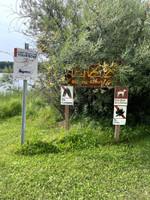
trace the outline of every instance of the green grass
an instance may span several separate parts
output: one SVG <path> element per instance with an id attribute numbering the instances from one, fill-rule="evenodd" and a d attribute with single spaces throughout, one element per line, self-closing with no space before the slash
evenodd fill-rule
<path id="1" fill-rule="evenodd" d="M 95 121 L 89 118 L 72 119 L 68 133 L 62 128 L 57 128 L 57 119 L 60 118 L 57 112 L 41 102 L 38 98 L 33 101 L 29 97 L 28 101 L 25 140 L 25 144 L 20 148 L 21 116 L 18 114 L 12 117 L 0 118 L 0 199 L 5 200 L 36 200 L 56 199 L 67 200 L 82 200 L 117 199 L 129 199 L 133 200 L 141 199 L 145 200 L 150 199 L 150 129 L 148 126 L 127 127 L 127 126 L 121 127 L 120 136 L 120 142 L 114 141 L 114 129 L 109 120 L 103 119 Z M 10 103 L 12 102 L 10 97 Z"/>

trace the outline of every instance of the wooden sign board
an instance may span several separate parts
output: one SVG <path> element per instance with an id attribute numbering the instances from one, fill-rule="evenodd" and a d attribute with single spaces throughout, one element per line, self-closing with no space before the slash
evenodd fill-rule
<path id="1" fill-rule="evenodd" d="M 67 74 L 66 79 L 68 80 L 68 84 L 77 87 L 96 87 L 107 88 L 112 86 L 113 75 L 116 70 L 116 66 L 114 65 L 110 66 L 105 63 L 102 65 L 103 64 L 90 65 L 90 67 L 86 70 L 80 70 L 79 66 L 74 68 Z"/>

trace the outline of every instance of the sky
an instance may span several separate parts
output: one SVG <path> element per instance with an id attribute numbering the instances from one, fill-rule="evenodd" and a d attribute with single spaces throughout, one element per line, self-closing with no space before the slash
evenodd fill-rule
<path id="1" fill-rule="evenodd" d="M 16 19 L 15 21 L 16 15 L 12 14 L 12 12 L 10 8 L 16 9 L 16 5 L 19 5 L 21 2 L 21 0 L 0 0 L 0 61 L 13 61 L 14 48 L 24 48 L 24 44 L 27 43 L 29 43 L 30 39 L 27 37 L 26 37 L 21 33 L 14 31 L 19 25 L 20 22 L 21 25 L 21 21 L 18 23 Z"/>

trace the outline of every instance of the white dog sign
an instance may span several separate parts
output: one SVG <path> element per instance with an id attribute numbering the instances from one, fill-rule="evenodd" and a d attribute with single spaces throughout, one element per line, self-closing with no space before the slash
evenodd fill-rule
<path id="1" fill-rule="evenodd" d="M 114 100 L 114 105 L 127 105 L 128 103 L 128 88 L 126 87 L 118 87 L 118 85 L 115 89 Z"/>

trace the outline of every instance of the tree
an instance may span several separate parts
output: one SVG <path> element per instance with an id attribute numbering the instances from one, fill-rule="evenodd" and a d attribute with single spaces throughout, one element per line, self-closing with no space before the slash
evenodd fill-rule
<path id="1" fill-rule="evenodd" d="M 6 73 L 1 76 L 3 77 L 0 77 L 0 87 L 2 87 L 6 89 L 7 90 L 12 90 L 14 88 L 13 84 L 14 78 L 13 80 L 13 75 L 9 73 Z"/>
<path id="2" fill-rule="evenodd" d="M 110 64 L 114 62 L 118 64 L 117 72 L 120 79 L 120 85 L 129 86 L 130 90 L 130 95 L 137 96 L 142 93 L 148 93 L 150 89 L 150 18 L 150 9 L 147 1 L 135 0 L 98 0 L 100 1 L 94 0 L 41 0 L 37 1 L 33 0 L 22 0 L 22 3 L 20 16 L 28 19 L 29 28 L 28 33 L 37 38 L 37 46 L 49 59 L 49 63 L 45 69 L 46 75 L 46 80 L 50 79 L 53 83 L 57 80 L 63 80 L 65 71 L 70 69 L 75 66 L 80 65 L 81 68 L 87 68 L 89 63 L 95 64 L 101 62 L 106 62 Z M 51 66 L 52 70 L 55 71 L 56 77 L 50 78 L 48 73 L 49 69 L 48 66 Z M 46 85 L 50 88 L 50 82 Z M 61 82 L 61 81 L 57 82 L 58 86 Z"/>
<path id="3" fill-rule="evenodd" d="M 5 73 L 9 73 L 7 72 L 12 73 L 13 69 L 13 62 L 8 62 L 10 61 L 4 62 L 6 61 L 1 61 L 0 64 L 0 72 Z"/>

